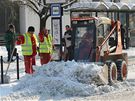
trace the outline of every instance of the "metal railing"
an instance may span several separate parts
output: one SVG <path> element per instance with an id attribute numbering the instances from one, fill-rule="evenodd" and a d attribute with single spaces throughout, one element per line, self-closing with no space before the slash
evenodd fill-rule
<path id="1" fill-rule="evenodd" d="M 0 83 L 3 84 L 5 83 L 4 78 L 6 75 L 4 73 L 3 67 L 4 61 L 3 60 L 3 56 L 1 56 L 0 58 L 1 62 L 0 60 L 1 64 L 1 82 Z M 19 80 L 19 57 L 17 52 L 16 55 L 16 65 L 17 69 L 16 67 L 17 74 L 16 72 L 17 76 L 17 80 Z"/>

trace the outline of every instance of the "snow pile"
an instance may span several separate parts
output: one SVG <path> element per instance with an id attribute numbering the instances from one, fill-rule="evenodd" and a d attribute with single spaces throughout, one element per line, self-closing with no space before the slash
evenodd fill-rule
<path id="1" fill-rule="evenodd" d="M 129 49 L 125 50 L 122 51 L 125 52 L 128 54 L 128 57 L 132 56 L 130 57 L 134 56 L 135 58 L 135 48 L 131 47 Z"/>
<path id="2" fill-rule="evenodd" d="M 58 94 L 62 95 L 75 96 L 85 96 L 90 95 L 94 92 L 98 92 L 96 88 L 96 84 L 95 86 L 94 83 L 93 78 L 94 80 L 97 76 L 99 71 L 100 71 L 100 67 L 96 65 L 92 64 L 77 63 L 73 61 L 71 62 L 67 61 L 69 62 L 52 62 L 48 64 L 37 68 L 36 72 L 32 76 L 30 75 L 25 76 L 20 82 L 14 89 L 14 91 L 18 90 L 19 91 L 24 90 L 22 91 L 26 91 L 28 90 L 34 93 L 39 93 L 48 94 L 51 96 L 57 96 Z M 89 85 L 90 84 L 92 85 Z"/>
<path id="3" fill-rule="evenodd" d="M 111 91 L 116 91 L 120 89 L 124 89 L 129 90 L 134 89 L 131 87 L 135 86 L 133 83 L 132 85 L 128 82 L 117 83 L 116 85 L 110 86 L 109 85 L 97 86 L 94 81 L 97 77 L 101 69 L 101 67 L 91 63 L 92 64 L 82 63 L 78 63 L 74 61 L 70 61 L 66 62 L 60 61 L 62 62 L 51 62 L 46 65 L 45 65 L 38 67 L 37 65 L 36 69 L 35 67 L 36 71 L 33 75 L 25 75 L 25 76 L 21 78 L 21 80 L 17 85 L 13 87 L 13 90 L 14 92 L 8 96 L 1 98 L 3 99 L 7 99 L 9 98 L 13 100 L 14 99 L 20 99 L 27 98 L 31 96 L 37 96 L 43 99 L 45 99 L 53 97 L 60 97 L 60 98 L 64 97 L 83 96 L 87 96 L 98 95 L 110 92 Z"/>
<path id="4" fill-rule="evenodd" d="M 7 55 L 7 51 L 5 46 L 0 46 L 0 56 Z"/>
<path id="5" fill-rule="evenodd" d="M 5 62 L 7 61 L 7 56 L 8 56 L 6 47 L 4 46 L 0 46 L 0 56 L 3 56 L 4 63 Z M 22 55 L 21 46 L 20 45 L 16 45 L 15 47 L 17 50 L 17 52 L 20 57 L 20 59 L 23 59 Z M 13 57 L 14 60 L 16 57 Z"/>

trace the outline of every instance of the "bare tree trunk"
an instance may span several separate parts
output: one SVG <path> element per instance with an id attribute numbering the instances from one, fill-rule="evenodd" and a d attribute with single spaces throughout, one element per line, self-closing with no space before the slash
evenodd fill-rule
<path id="1" fill-rule="evenodd" d="M 43 18 L 40 18 L 40 30 L 43 30 L 41 29 L 46 28 L 46 22 L 48 18 L 50 15 L 47 16 Z"/>
<path id="2" fill-rule="evenodd" d="M 40 31 L 44 28 L 46 27 L 46 21 L 45 20 L 40 18 Z"/>

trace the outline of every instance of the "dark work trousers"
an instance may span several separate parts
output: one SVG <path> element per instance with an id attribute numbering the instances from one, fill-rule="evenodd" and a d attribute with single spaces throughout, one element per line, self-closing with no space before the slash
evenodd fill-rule
<path id="1" fill-rule="evenodd" d="M 14 48 L 7 48 L 8 56 L 8 60 L 6 61 L 9 61 L 10 59 L 10 57 L 12 61 L 12 59 L 13 55 L 12 58 L 11 56 L 13 49 Z"/>
<path id="2" fill-rule="evenodd" d="M 73 54 L 74 50 L 73 46 L 69 46 L 71 47 L 67 47 L 68 52 L 67 56 L 68 54 L 67 59 L 68 60 L 72 61 L 74 57 Z"/>

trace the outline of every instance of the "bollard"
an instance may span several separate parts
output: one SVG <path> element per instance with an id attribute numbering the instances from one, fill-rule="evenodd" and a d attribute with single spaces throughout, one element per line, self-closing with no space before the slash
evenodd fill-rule
<path id="1" fill-rule="evenodd" d="M 3 57 L 1 55 L 1 83 L 3 84 L 4 83 L 3 76 Z"/>
<path id="2" fill-rule="evenodd" d="M 16 61 L 17 65 L 16 63 L 17 66 L 17 78 L 19 81 L 19 57 L 17 52 L 16 55 L 17 63 Z"/>

